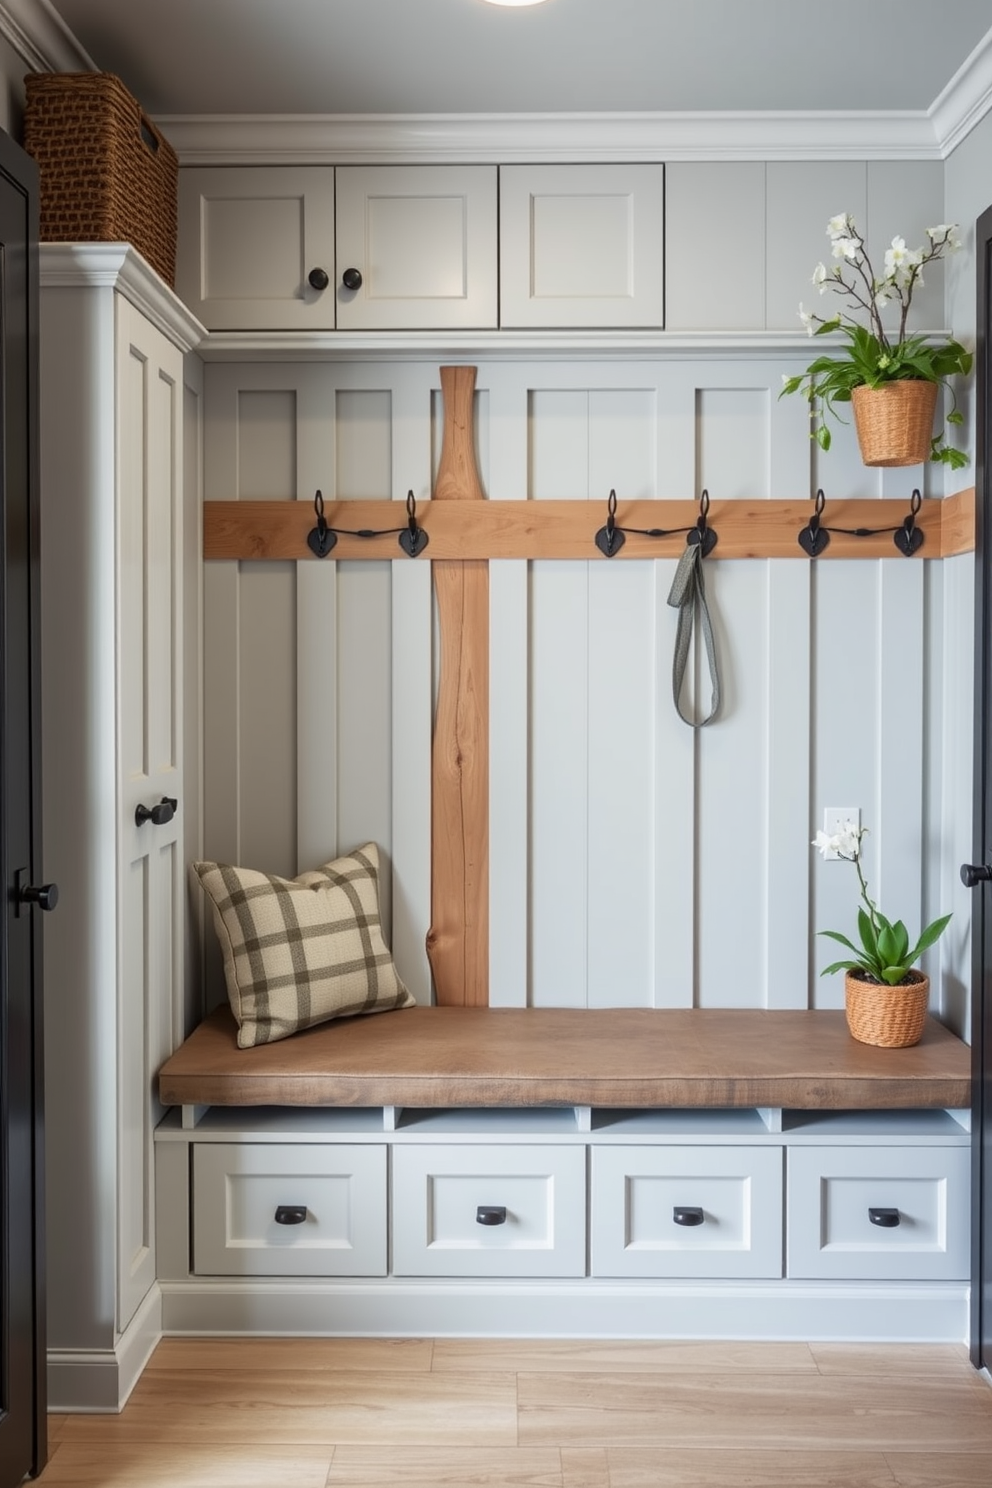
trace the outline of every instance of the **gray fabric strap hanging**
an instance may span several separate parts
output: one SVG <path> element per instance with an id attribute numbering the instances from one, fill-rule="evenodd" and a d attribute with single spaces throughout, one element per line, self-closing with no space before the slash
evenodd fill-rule
<path id="1" fill-rule="evenodd" d="M 691 728 L 703 727 L 714 719 L 720 707 L 720 682 L 711 620 L 706 600 L 702 564 L 703 560 L 702 545 L 698 542 L 688 544 L 678 564 L 667 603 L 679 610 L 672 673 L 674 702 L 680 717 Z M 710 710 L 706 716 L 698 720 L 687 716 L 682 707 L 681 696 L 692 637 L 694 622 L 697 610 L 707 656 L 711 687 Z"/>

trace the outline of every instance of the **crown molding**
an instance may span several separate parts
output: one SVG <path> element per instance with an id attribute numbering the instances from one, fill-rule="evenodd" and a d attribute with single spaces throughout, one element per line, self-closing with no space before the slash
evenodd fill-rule
<path id="1" fill-rule="evenodd" d="M 944 158 L 951 154 L 992 108 L 992 30 L 990 30 L 957 72 L 931 106 L 929 113 Z"/>
<path id="2" fill-rule="evenodd" d="M 0 33 L 23 60 L 27 69 L 37 72 L 95 71 L 97 66 L 77 41 L 65 23 L 46 0 L 0 0 Z"/>
<path id="3" fill-rule="evenodd" d="M 155 120 L 185 165 L 290 164 L 452 163 L 579 162 L 683 160 L 941 159 L 941 151 L 930 116 L 923 112 L 839 112 L 756 112 L 457 115 L 164 115 Z"/>
<path id="4" fill-rule="evenodd" d="M 106 288 L 119 292 L 184 353 L 199 345 L 206 335 L 205 329 L 138 252 L 128 243 L 42 243 L 39 249 L 39 280 L 42 290 L 54 288 Z"/>
<path id="5" fill-rule="evenodd" d="M 388 332 L 298 331 L 294 332 L 224 331 L 207 333 L 197 350 L 204 362 L 321 362 L 377 360 L 419 361 L 514 360 L 569 362 L 580 360 L 668 361 L 763 360 L 794 364 L 797 358 L 809 362 L 809 337 L 804 331 L 681 332 L 574 329 L 529 331 L 495 330 Z M 846 344 L 840 335 L 821 337 L 819 349 L 826 351 Z M 923 331 L 926 339 L 944 339 L 947 331 Z"/>

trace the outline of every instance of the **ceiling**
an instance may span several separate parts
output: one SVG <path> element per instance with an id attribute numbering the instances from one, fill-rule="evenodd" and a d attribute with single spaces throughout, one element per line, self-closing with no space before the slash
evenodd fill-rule
<path id="1" fill-rule="evenodd" d="M 742 0 L 554 0 L 529 8 L 505 8 L 474 0 L 42 0 L 62 19 L 98 69 L 117 73 L 151 115 L 439 114 L 762 111 L 927 111 L 991 28 L 990 0 Z"/>

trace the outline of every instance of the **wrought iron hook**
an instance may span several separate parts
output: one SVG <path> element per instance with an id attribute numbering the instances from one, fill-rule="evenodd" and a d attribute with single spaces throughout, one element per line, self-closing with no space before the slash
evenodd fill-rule
<path id="1" fill-rule="evenodd" d="M 711 553 L 717 542 L 717 534 L 708 524 L 707 520 L 710 503 L 708 490 L 703 489 L 700 499 L 699 508 L 699 515 L 694 527 L 689 530 L 687 537 L 687 545 L 693 546 L 700 545 L 702 557 L 706 557 Z"/>
<path id="2" fill-rule="evenodd" d="M 337 539 L 336 533 L 328 526 L 324 513 L 324 503 L 321 490 L 317 489 L 314 500 L 317 525 L 308 533 L 307 544 L 311 551 L 319 558 L 325 558 L 336 545 Z"/>
<path id="3" fill-rule="evenodd" d="M 905 557 L 913 556 L 924 544 L 924 532 L 916 526 L 916 517 L 922 505 L 921 491 L 917 488 L 912 491 L 910 510 L 900 527 L 895 531 L 893 540 L 896 547 Z"/>

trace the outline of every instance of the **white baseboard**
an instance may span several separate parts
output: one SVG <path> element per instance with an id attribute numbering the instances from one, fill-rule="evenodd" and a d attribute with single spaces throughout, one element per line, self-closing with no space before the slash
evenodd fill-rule
<path id="1" fill-rule="evenodd" d="M 206 1335 L 648 1338 L 962 1342 L 967 1340 L 969 1292 L 967 1283 L 658 1283 L 575 1284 L 566 1282 L 444 1283 L 233 1281 L 200 1280 L 161 1283 L 164 1334 Z"/>
<path id="2" fill-rule="evenodd" d="M 157 1282 L 149 1292 L 125 1331 L 118 1339 L 114 1348 L 105 1350 L 66 1350 L 50 1349 L 47 1354 L 48 1406 L 50 1412 L 67 1413 L 116 1413 L 122 1409 L 162 1334 L 162 1298 Z"/>

